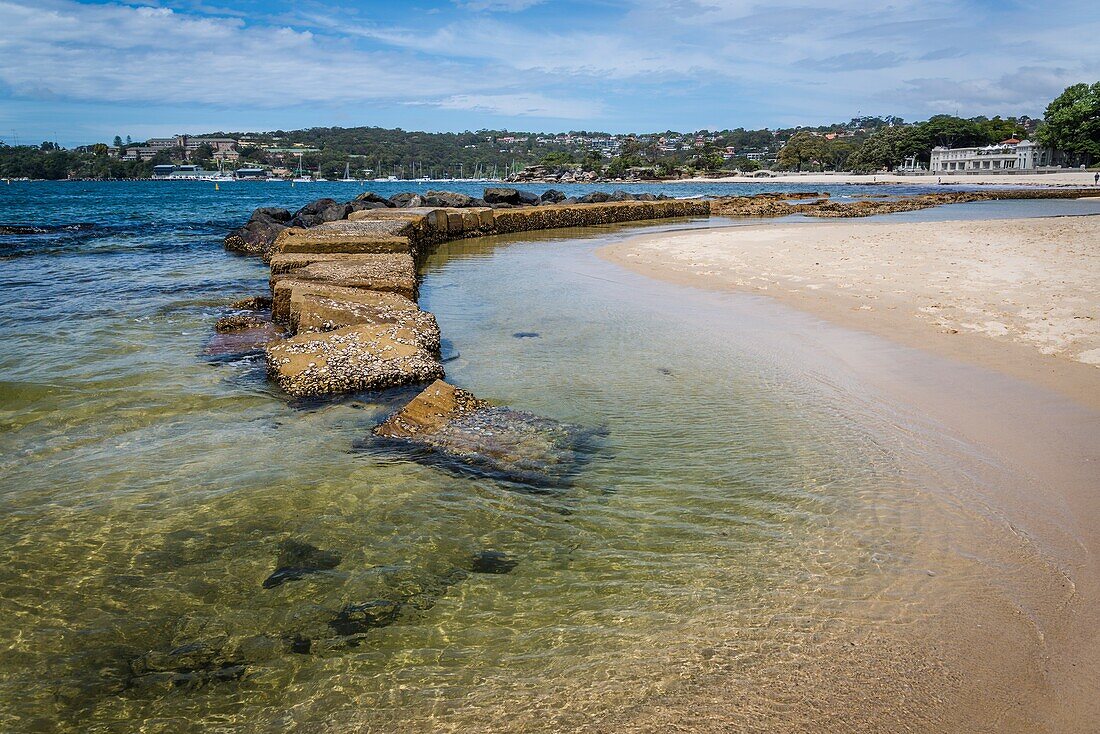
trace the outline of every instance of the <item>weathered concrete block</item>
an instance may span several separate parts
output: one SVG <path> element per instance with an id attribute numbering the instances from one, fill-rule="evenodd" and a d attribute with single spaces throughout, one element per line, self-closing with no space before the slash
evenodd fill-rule
<path id="1" fill-rule="evenodd" d="M 306 229 L 302 228 L 290 228 L 283 230 L 276 239 L 273 249 L 279 253 L 372 253 L 411 252 L 411 244 L 408 237 L 377 233 L 377 227 L 366 225 L 361 222 L 338 221 Z"/>
<path id="2" fill-rule="evenodd" d="M 299 397 L 316 396 L 385 388 L 428 381 L 442 377 L 444 373 L 442 365 L 434 356 L 420 345 L 418 334 L 411 329 L 395 324 L 361 324 L 322 333 L 304 333 L 266 347 L 269 373 L 287 393 Z"/>
<path id="3" fill-rule="evenodd" d="M 292 291 L 291 322 L 298 332 L 325 332 L 360 324 L 393 325 L 408 329 L 415 337 L 416 343 L 438 360 L 440 354 L 440 331 L 434 315 L 421 310 L 411 301 L 395 294 L 369 291 L 360 291 L 354 295 L 317 293 L 313 292 L 299 293 L 302 288 Z"/>
<path id="4" fill-rule="evenodd" d="M 322 256 L 326 259 L 313 262 L 305 266 L 277 273 L 273 271 L 271 278 L 273 301 L 279 301 L 279 295 L 275 293 L 278 282 L 285 279 L 325 282 L 334 285 L 397 293 L 415 301 L 417 294 L 417 283 L 414 262 L 411 256 L 404 254 L 344 254 Z M 284 313 L 277 304 L 273 302 L 273 308 Z M 296 257 L 283 254 L 281 257 Z"/>
<path id="5" fill-rule="evenodd" d="M 377 426 L 371 433 L 387 447 L 405 451 L 415 458 L 462 472 L 480 474 L 537 487 L 549 487 L 563 484 L 585 459 L 594 432 L 525 412 L 494 406 L 438 379 L 399 411 Z"/>
<path id="6" fill-rule="evenodd" d="M 463 215 L 463 211 L 455 209 L 447 211 L 448 232 L 451 237 L 461 237 L 464 231 Z"/>

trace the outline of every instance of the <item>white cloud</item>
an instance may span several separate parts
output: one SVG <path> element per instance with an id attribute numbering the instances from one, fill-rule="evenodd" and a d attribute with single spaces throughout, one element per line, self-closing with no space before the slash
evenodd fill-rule
<path id="1" fill-rule="evenodd" d="M 0 26 L 14 30 L 0 37 L 0 80 L 19 95 L 99 101 L 263 106 L 274 107 L 319 102 L 352 102 L 385 99 L 429 99 L 455 90 L 460 74 L 448 75 L 446 65 L 423 63 L 389 54 L 360 51 L 337 39 L 285 27 L 249 26 L 237 18 L 188 16 L 168 9 L 119 5 L 87 5 L 63 1 L 31 6 L 0 0 Z M 489 86 L 474 79 L 463 79 L 460 87 L 470 92 Z"/>
<path id="2" fill-rule="evenodd" d="M 518 12 L 542 3 L 545 0 L 456 0 L 456 5 L 471 10 L 480 11 Z"/>
<path id="3" fill-rule="evenodd" d="M 507 116 L 523 116 L 577 119 L 592 119 L 601 113 L 600 104 L 577 100 L 552 99 L 544 95 L 535 93 L 518 93 L 514 94 L 470 95 L 453 95 L 435 104 L 444 109 L 481 111 Z"/>

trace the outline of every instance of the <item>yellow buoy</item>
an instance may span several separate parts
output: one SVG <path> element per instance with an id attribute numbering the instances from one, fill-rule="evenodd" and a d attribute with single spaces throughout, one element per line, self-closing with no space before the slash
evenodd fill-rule
<path id="1" fill-rule="evenodd" d="M 216 181 L 215 185 L 215 189 L 216 191 L 220 190 L 219 182 L 218 184 Z"/>

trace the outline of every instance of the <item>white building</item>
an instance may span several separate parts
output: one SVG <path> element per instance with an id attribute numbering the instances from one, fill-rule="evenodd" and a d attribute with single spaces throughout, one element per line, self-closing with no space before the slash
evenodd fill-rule
<path id="1" fill-rule="evenodd" d="M 998 144 L 981 147 L 965 148 L 950 148 L 938 146 L 931 150 L 929 170 L 934 174 L 947 173 L 986 172 L 1031 170 L 1052 165 L 1052 154 L 1050 150 L 1030 141 L 1011 138 Z"/>

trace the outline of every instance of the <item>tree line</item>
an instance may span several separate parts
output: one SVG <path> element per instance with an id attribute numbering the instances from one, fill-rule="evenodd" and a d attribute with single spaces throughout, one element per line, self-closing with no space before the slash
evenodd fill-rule
<path id="1" fill-rule="evenodd" d="M 808 128 L 675 132 L 615 136 L 620 148 L 613 158 L 552 136 L 494 130 L 453 133 L 408 132 L 401 129 L 320 127 L 303 130 L 261 133 L 219 132 L 210 135 L 251 140 L 238 150 L 243 164 L 297 166 L 297 155 L 272 152 L 263 147 L 294 143 L 313 150 L 301 154 L 302 166 L 327 178 L 341 177 L 346 165 L 354 175 L 449 176 L 503 174 L 514 168 L 538 163 L 553 168 L 571 167 L 615 177 L 636 169 L 648 169 L 659 176 L 727 170 L 753 171 L 765 164 L 788 170 L 837 170 L 870 171 L 895 169 L 911 156 L 926 164 L 933 146 L 966 147 L 987 145 L 1011 138 L 1028 137 L 1088 161 L 1100 161 L 1100 83 L 1072 85 L 1048 105 L 1041 122 L 1025 117 L 963 118 L 940 114 L 922 122 L 908 123 L 898 117 L 859 117 L 844 123 Z M 0 178 L 148 178 L 155 164 L 173 161 L 173 152 L 162 152 L 154 161 L 122 161 L 108 155 L 105 143 L 74 152 L 48 142 L 35 146 L 0 146 Z M 213 152 L 206 146 L 191 153 L 191 162 L 210 166 Z M 607 139 L 608 134 L 574 131 L 574 137 Z M 682 149 L 670 150 L 660 140 L 684 140 Z M 115 136 L 116 147 L 124 148 L 132 141 Z"/>

